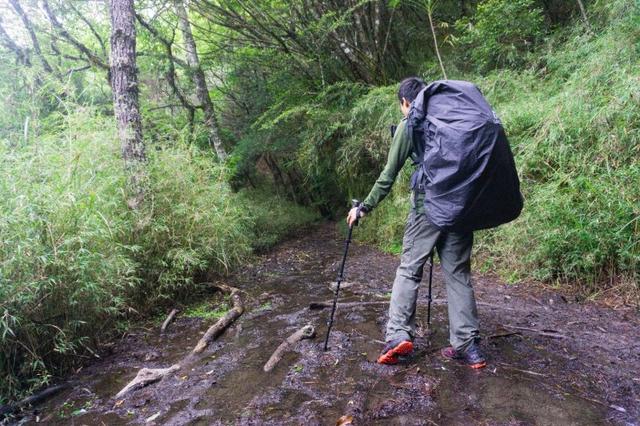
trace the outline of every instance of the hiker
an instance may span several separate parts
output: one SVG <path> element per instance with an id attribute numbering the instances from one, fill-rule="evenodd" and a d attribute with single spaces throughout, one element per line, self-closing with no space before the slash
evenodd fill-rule
<path id="1" fill-rule="evenodd" d="M 470 263 L 474 231 L 454 232 L 441 231 L 426 218 L 424 205 L 425 195 L 418 185 L 413 185 L 411 196 L 411 209 L 404 232 L 402 256 L 393 285 L 384 348 L 377 361 L 381 364 L 396 364 L 400 357 L 409 355 L 413 350 L 413 339 L 415 335 L 415 317 L 418 288 L 422 278 L 424 267 L 435 247 L 438 252 L 446 284 L 451 345 L 440 351 L 445 358 L 458 360 L 476 369 L 487 365 L 479 346 L 479 325 L 475 297 L 471 282 Z M 407 119 L 412 103 L 427 85 L 418 77 L 409 77 L 400 82 L 398 98 L 404 117 L 397 127 L 389 151 L 387 163 L 366 199 L 357 207 L 350 210 L 347 219 L 349 226 L 370 212 L 386 197 L 405 162 L 410 157 L 416 166 L 422 162 L 422 154 L 407 128 Z"/>

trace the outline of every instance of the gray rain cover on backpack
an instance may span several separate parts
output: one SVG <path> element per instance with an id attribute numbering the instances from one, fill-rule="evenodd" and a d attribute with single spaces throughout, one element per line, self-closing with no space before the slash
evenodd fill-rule
<path id="1" fill-rule="evenodd" d="M 412 189 L 425 191 L 425 209 L 428 220 L 441 230 L 463 232 L 495 227 L 518 217 L 524 205 L 514 160 L 507 138 L 500 121 L 475 84 L 464 81 L 443 80 L 433 82 L 423 89 L 412 103 L 408 117 L 408 130 L 413 139 L 416 150 L 423 159 L 412 179 Z"/>

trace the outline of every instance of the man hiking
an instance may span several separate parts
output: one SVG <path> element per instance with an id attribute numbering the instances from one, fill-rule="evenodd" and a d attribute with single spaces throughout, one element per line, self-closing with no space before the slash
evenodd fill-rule
<path id="1" fill-rule="evenodd" d="M 446 358 L 460 361 L 474 368 L 482 368 L 487 364 L 478 344 L 479 337 L 477 309 L 474 292 L 471 284 L 470 261 L 473 239 L 473 231 L 461 232 L 445 232 L 434 226 L 426 217 L 424 203 L 425 195 L 414 182 L 411 197 L 411 209 L 404 232 L 402 256 L 393 285 L 384 348 L 378 359 L 379 364 L 396 364 L 400 357 L 408 355 L 413 351 L 413 339 L 415 335 L 415 317 L 418 288 L 422 278 L 424 267 L 434 249 L 438 251 L 446 285 L 451 346 L 442 349 L 441 354 Z M 426 86 L 422 79 L 411 77 L 401 81 L 398 93 L 400 108 L 404 117 L 397 127 L 389 152 L 387 163 L 366 199 L 356 208 L 350 210 L 347 220 L 350 225 L 371 211 L 386 197 L 405 162 L 410 157 L 416 165 L 422 161 L 421 154 L 407 128 L 407 118 L 412 103 Z"/>

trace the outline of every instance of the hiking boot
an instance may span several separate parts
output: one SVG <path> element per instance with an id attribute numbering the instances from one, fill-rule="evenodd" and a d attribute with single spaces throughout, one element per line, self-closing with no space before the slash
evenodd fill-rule
<path id="1" fill-rule="evenodd" d="M 400 357 L 408 355 L 413 351 L 413 344 L 410 340 L 400 339 L 396 339 L 387 343 L 377 361 L 379 364 L 383 364 L 392 365 L 398 363 Z"/>
<path id="2" fill-rule="evenodd" d="M 441 352 L 442 356 L 449 359 L 460 361 L 470 366 L 471 368 L 478 369 L 482 368 L 486 366 L 486 361 L 478 345 L 474 342 L 469 345 L 467 349 L 463 351 L 459 351 L 450 346 L 442 349 Z"/>

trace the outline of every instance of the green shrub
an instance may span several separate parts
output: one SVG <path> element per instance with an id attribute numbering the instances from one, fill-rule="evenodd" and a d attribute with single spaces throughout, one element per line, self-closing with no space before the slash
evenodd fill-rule
<path id="1" fill-rule="evenodd" d="M 518 66 L 526 62 L 528 55 L 537 44 L 542 34 L 543 26 L 543 15 L 541 9 L 537 8 L 534 0 L 485 0 L 478 4 L 476 14 L 471 18 L 464 18 L 456 22 L 456 28 L 460 34 L 459 41 L 475 64 L 484 69 L 505 66 Z"/>
<path id="2" fill-rule="evenodd" d="M 63 134 L 55 138 L 43 137 L 35 143 L 19 148 L 6 141 L 0 145 L 0 337 L 0 376 L 0 395 L 8 395 L 25 384 L 35 387 L 51 375 L 50 365 L 65 366 L 66 356 L 93 344 L 91 336 L 105 328 L 109 320 L 124 307 L 123 295 L 126 289 L 136 285 L 136 262 L 131 258 L 132 248 L 122 243 L 130 231 L 131 215 L 123 205 L 122 188 L 124 181 L 117 145 L 113 143 L 112 127 L 86 111 L 66 118 Z"/>
<path id="3" fill-rule="evenodd" d="M 213 161 L 213 155 L 182 144 L 149 150 L 149 187 L 143 208 L 135 212 L 127 208 L 122 191 L 126 180 L 112 119 L 97 116 L 92 110 L 74 106 L 74 114 L 56 117 L 55 136 L 40 135 L 34 143 L 25 144 L 17 139 L 6 139 L 0 145 L 0 357 L 0 404 L 13 395 L 26 392 L 48 382 L 52 376 L 66 370 L 79 354 L 92 352 L 113 330 L 117 322 L 136 312 L 149 313 L 175 299 L 186 296 L 195 289 L 194 275 L 207 269 L 223 275 L 247 259 L 254 248 L 264 249 L 300 226 L 316 219 L 314 212 L 263 191 L 233 193 L 226 182 L 228 172 Z"/>

